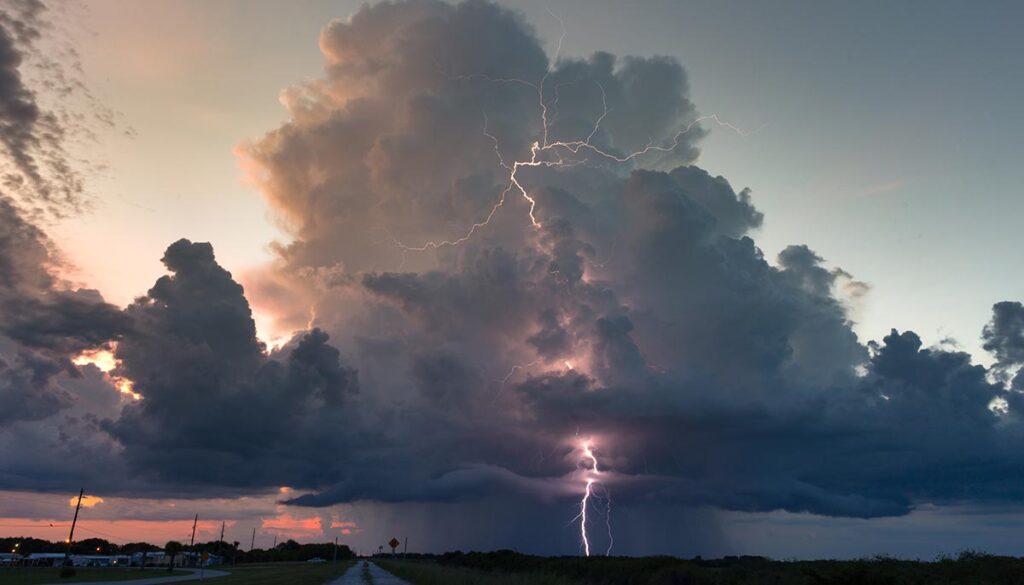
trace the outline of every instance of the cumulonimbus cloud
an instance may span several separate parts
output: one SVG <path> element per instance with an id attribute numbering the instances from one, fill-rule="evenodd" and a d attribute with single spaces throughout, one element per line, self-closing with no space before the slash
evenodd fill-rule
<path id="1" fill-rule="evenodd" d="M 95 480 L 112 489 L 147 495 L 174 488 L 193 495 L 292 486 L 305 491 L 290 503 L 470 501 L 505 492 L 552 501 L 576 494 L 580 440 L 589 440 L 618 500 L 749 510 L 786 510 L 855 517 L 900 516 L 922 501 L 1021 501 L 1021 410 L 1008 386 L 1020 363 L 1020 304 L 999 303 L 984 339 L 999 361 L 994 372 L 973 364 L 968 354 L 924 346 L 914 332 L 896 332 L 866 345 L 854 334 L 840 290 L 868 288 L 803 245 L 790 246 L 770 263 L 752 238 L 764 219 L 751 194 L 694 165 L 702 131 L 683 67 L 670 58 L 618 58 L 605 53 L 554 61 L 519 15 L 490 3 L 409 0 L 372 5 L 325 27 L 319 43 L 326 59 L 324 76 L 285 92 L 289 121 L 240 148 L 251 176 L 288 232 L 273 265 L 246 280 L 246 290 L 294 336 L 280 349 L 269 351 L 258 341 L 246 292 L 217 262 L 208 243 L 172 243 L 163 259 L 170 274 L 109 323 L 121 374 L 143 398 L 93 415 L 90 432 L 115 446 L 104 468 L 131 476 L 130 483 Z M 535 206 L 510 185 L 511 161 L 530 160 L 536 145 L 585 141 L 594 148 L 543 150 L 545 164 L 522 169 L 517 176 Z M 2 476 L 7 485 L 25 485 L 34 469 L 26 465 Z M 649 144 L 672 146 L 641 157 L 627 156 Z"/>

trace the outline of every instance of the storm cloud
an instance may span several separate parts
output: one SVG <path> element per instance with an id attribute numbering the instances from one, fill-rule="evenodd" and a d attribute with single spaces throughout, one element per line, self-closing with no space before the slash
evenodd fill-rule
<path id="1" fill-rule="evenodd" d="M 44 418 L 74 403 L 74 397 L 54 383 L 54 378 L 62 372 L 77 378 L 79 372 L 71 360 L 78 353 L 101 346 L 115 340 L 127 326 L 128 320 L 119 309 L 104 302 L 98 291 L 74 289 L 53 274 L 61 262 L 48 238 L 39 228 L 25 220 L 8 198 L 0 197 L 0 295 L 0 396 L 5 406 L 0 415 L 0 426 L 16 420 Z"/>
<path id="2" fill-rule="evenodd" d="M 767 259 L 754 240 L 764 219 L 752 192 L 696 166 L 699 140 L 715 126 L 699 124 L 684 68 L 672 58 L 624 58 L 601 52 L 584 59 L 555 59 L 520 16 L 488 2 L 403 1 L 372 4 L 326 26 L 320 38 L 325 74 L 284 92 L 289 121 L 240 147 L 245 166 L 287 234 L 270 266 L 239 281 L 217 263 L 211 244 L 180 240 L 162 258 L 168 274 L 123 311 L 112 310 L 93 293 L 58 291 L 43 266 L 49 257 L 44 237 L 9 211 L 0 267 L 18 277 L 1 286 L 6 340 L 54 365 L 53 373 L 29 360 L 0 362 L 0 389 L 21 402 L 10 418 L 26 421 L 69 406 L 73 396 L 48 384 L 72 355 L 94 347 L 110 346 L 118 362 L 112 374 L 130 380 L 140 397 L 88 417 L 90 437 L 115 445 L 104 469 L 131 476 L 130 483 L 96 482 L 138 495 L 261 492 L 287 485 L 302 491 L 288 503 L 312 507 L 355 502 L 464 504 L 471 507 L 505 494 L 543 506 L 566 504 L 584 489 L 577 477 L 584 440 L 591 445 L 617 502 L 643 507 L 779 510 L 861 518 L 903 515 L 925 502 L 1022 502 L 1021 404 L 1024 316 L 1020 303 L 998 303 L 982 337 L 997 361 L 990 371 L 957 350 L 925 347 L 915 332 L 894 330 L 878 343 L 857 339 L 847 303 L 869 287 L 801 243 Z M 290 335 L 282 348 L 268 349 L 257 336 L 250 301 Z M 24 466 L 0 476 L 7 486 L 24 486 L 35 469 Z M 37 392 L 34 371 L 47 378 Z"/>
<path id="3" fill-rule="evenodd" d="M 621 58 L 608 54 L 554 61 L 518 16 L 487 2 L 446 3 L 414 1 L 372 5 L 325 27 L 320 44 L 326 59 L 325 76 L 286 92 L 291 121 L 243 148 L 254 177 L 292 234 L 273 270 L 252 282 L 288 282 L 313 301 L 313 311 L 294 312 L 267 296 L 261 305 L 295 324 L 311 315 L 356 362 L 365 390 L 359 406 L 395 419 L 385 473 L 369 462 L 354 461 L 347 478 L 298 502 L 316 505 L 369 498 L 426 500 L 462 497 L 469 483 L 455 477 L 558 494 L 576 464 L 580 437 L 592 437 L 618 497 L 670 501 L 745 510 L 779 509 L 861 517 L 904 514 L 920 501 L 1017 498 L 1005 485 L 1016 462 L 1017 414 L 989 407 L 1009 391 L 963 353 L 924 347 L 914 332 L 894 332 L 879 343 L 864 344 L 853 332 L 846 302 L 869 288 L 801 243 L 787 248 L 771 263 L 751 239 L 764 219 L 751 194 L 694 165 L 705 127 L 682 132 L 698 117 L 682 66 L 669 58 Z M 585 141 L 594 148 L 543 150 L 560 164 L 524 168 L 517 176 L 536 203 L 532 223 L 529 203 L 509 186 L 509 161 L 530 160 L 530 144 Z M 985 331 L 1002 363 L 1015 359 L 1001 316 Z M 950 462 L 986 469 L 966 484 Z M 384 489 L 395 466 L 407 474 L 397 494 Z M 631 158 L 628 153 L 672 143 L 675 136 L 680 144 Z"/>
<path id="4" fill-rule="evenodd" d="M 158 280 L 152 289 L 125 310 L 133 325 L 117 344 L 118 367 L 114 373 L 132 380 L 142 399 L 125 407 L 118 420 L 105 422 L 105 427 L 125 448 L 124 456 L 137 467 L 155 474 L 158 481 L 203 487 L 222 485 L 264 486 L 292 482 L 302 485 L 314 484 L 331 452 L 329 429 L 346 424 L 344 408 L 347 396 L 358 391 L 357 373 L 340 365 L 338 350 L 327 344 L 328 335 L 317 329 L 296 336 L 279 361 L 268 358 L 263 344 L 258 340 L 248 304 L 239 285 L 215 262 L 211 245 L 180 240 L 169 247 L 162 260 L 171 274 Z"/>

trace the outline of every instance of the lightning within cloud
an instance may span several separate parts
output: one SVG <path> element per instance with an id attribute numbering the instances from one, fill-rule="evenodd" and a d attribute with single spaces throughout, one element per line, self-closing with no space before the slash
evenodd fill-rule
<path id="1" fill-rule="evenodd" d="M 587 160 L 579 155 L 587 155 L 617 163 L 627 163 L 652 152 L 671 153 L 678 147 L 683 137 L 702 122 L 709 121 L 733 131 L 742 137 L 747 137 L 760 131 L 747 132 L 730 123 L 722 121 L 717 114 L 700 116 L 678 130 L 667 144 L 657 145 L 652 140 L 642 149 L 623 155 L 617 155 L 604 150 L 592 143 L 609 111 L 605 89 L 600 83 L 595 83 L 601 94 L 602 110 L 586 138 L 578 140 L 550 140 L 549 108 L 545 95 L 545 87 L 552 70 L 550 66 L 538 83 L 516 78 L 496 78 L 480 74 L 453 76 L 445 75 L 449 80 L 458 81 L 480 80 L 491 83 L 512 84 L 528 87 L 536 93 L 541 122 L 541 139 L 531 143 L 529 159 L 507 162 L 501 151 L 499 140 L 489 131 L 487 113 L 483 112 L 483 134 L 492 141 L 499 166 L 508 172 L 507 184 L 496 202 L 482 221 L 475 223 L 458 239 L 430 241 L 418 246 L 409 246 L 392 236 L 393 242 L 403 250 L 403 266 L 406 252 L 420 252 L 461 245 L 471 239 L 477 231 L 489 224 L 514 190 L 528 203 L 528 217 L 533 228 L 542 227 L 535 214 L 537 202 L 520 181 L 518 174 L 520 169 L 534 167 L 563 168 L 585 164 Z M 607 489 L 600 481 L 601 470 L 589 439 L 579 445 L 582 453 L 579 465 L 584 468 L 584 491 L 574 521 L 579 520 L 580 534 L 584 554 L 589 557 L 591 553 L 591 545 L 588 533 L 588 512 L 595 498 L 604 500 L 608 543 L 606 554 L 610 555 L 614 543 L 611 524 L 611 499 Z M 558 21 L 562 29 L 552 63 L 558 62 L 566 32 L 563 20 L 548 9 L 549 14 Z M 513 366 L 501 381 L 502 386 L 519 370 L 524 370 L 536 364 L 538 360 L 529 364 Z M 558 108 L 558 87 L 551 107 Z M 575 370 L 572 362 L 564 361 L 567 370 Z"/>
<path id="2" fill-rule="evenodd" d="M 586 160 L 566 159 L 567 154 L 574 156 L 584 153 L 618 163 L 626 163 L 653 152 L 671 153 L 678 147 L 682 138 L 702 122 L 709 121 L 733 131 L 744 138 L 760 131 L 763 127 L 750 132 L 745 131 L 730 123 L 722 121 L 717 114 L 700 116 L 681 128 L 666 145 L 655 145 L 652 140 L 642 149 L 620 156 L 603 150 L 592 143 L 609 111 L 604 87 L 595 82 L 601 93 L 602 101 L 602 112 L 597 118 L 589 135 L 583 140 L 563 140 L 551 141 L 549 136 L 550 124 L 548 117 L 549 106 L 545 97 L 545 85 L 552 71 L 550 66 L 538 83 L 516 78 L 496 78 L 481 74 L 474 74 L 453 76 L 441 73 L 450 80 L 481 80 L 492 83 L 515 84 L 530 88 L 536 93 L 541 121 L 541 139 L 531 145 L 529 159 L 506 162 L 501 152 L 499 141 L 489 132 L 487 116 L 484 111 L 484 133 L 493 143 L 499 165 L 508 172 L 508 182 L 495 204 L 483 220 L 472 225 L 461 237 L 451 240 L 429 241 L 419 246 L 409 246 L 392 236 L 393 242 L 405 252 L 418 252 L 460 245 L 471 239 L 478 230 L 488 225 L 507 199 L 509 193 L 514 189 L 529 205 L 528 215 L 533 228 L 540 228 L 541 224 L 537 219 L 535 213 L 537 203 L 520 181 L 518 175 L 519 169 L 531 167 L 555 167 L 562 168 L 586 164 Z M 551 63 L 558 63 L 566 31 L 563 20 L 547 8 L 549 14 L 558 21 L 562 31 Z M 557 86 L 552 106 L 558 108 Z"/>

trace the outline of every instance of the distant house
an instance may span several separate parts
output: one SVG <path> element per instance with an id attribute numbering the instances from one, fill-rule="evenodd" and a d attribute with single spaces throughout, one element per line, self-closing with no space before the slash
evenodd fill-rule
<path id="1" fill-rule="evenodd" d="M 9 565 L 16 564 L 20 563 L 24 556 L 16 553 L 0 553 L 0 565 Z"/>
<path id="2" fill-rule="evenodd" d="M 174 556 L 173 562 L 173 566 L 178 567 L 197 567 L 201 565 L 206 566 L 219 565 L 223 563 L 223 558 L 221 555 L 209 554 L 207 559 L 204 563 L 201 559 L 202 553 L 187 551 L 183 551 Z M 146 566 L 158 566 L 167 567 L 171 562 L 171 557 L 164 551 L 154 551 L 145 553 L 145 562 Z M 132 555 L 130 562 L 132 566 L 142 566 L 143 553 L 136 553 Z"/>
<path id="3" fill-rule="evenodd" d="M 65 557 L 65 553 L 32 553 L 25 558 L 24 564 L 41 567 L 58 567 L 62 565 Z"/>
<path id="4" fill-rule="evenodd" d="M 80 567 L 122 567 L 131 565 L 129 555 L 71 555 L 70 559 L 73 566 Z"/>
<path id="5" fill-rule="evenodd" d="M 132 553 L 130 563 L 133 566 L 142 566 L 144 561 L 145 566 L 167 566 L 170 557 L 163 551 L 143 552 Z"/>

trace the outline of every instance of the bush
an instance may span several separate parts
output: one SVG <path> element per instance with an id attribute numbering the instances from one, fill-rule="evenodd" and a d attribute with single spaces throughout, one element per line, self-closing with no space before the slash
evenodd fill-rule
<path id="1" fill-rule="evenodd" d="M 69 565 L 65 565 L 60 568 L 59 577 L 62 578 L 70 578 L 76 576 L 76 571 L 73 566 Z"/>

